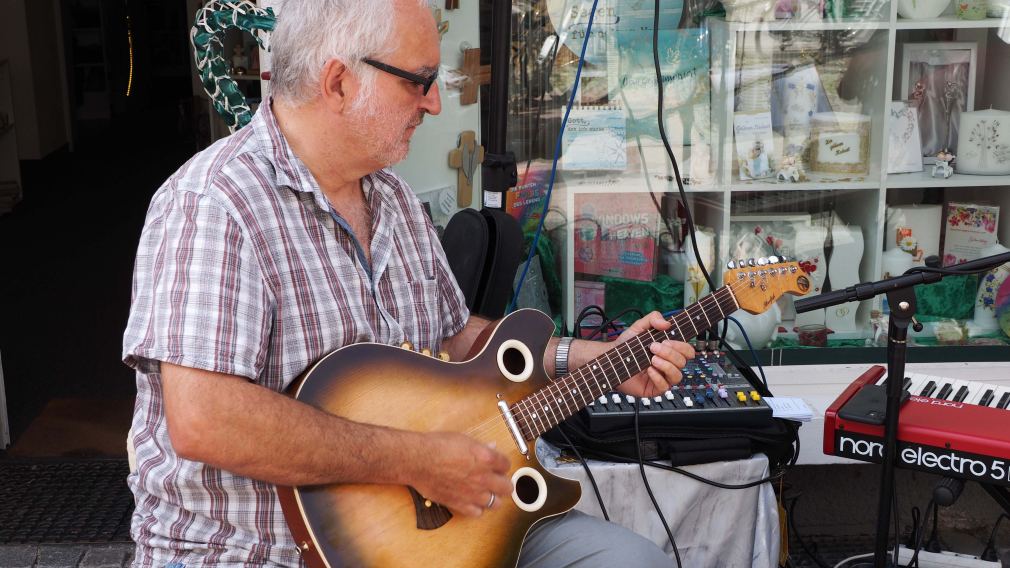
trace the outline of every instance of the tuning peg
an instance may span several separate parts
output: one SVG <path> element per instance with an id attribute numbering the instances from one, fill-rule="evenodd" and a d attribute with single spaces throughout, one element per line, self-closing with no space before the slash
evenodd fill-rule
<path id="1" fill-rule="evenodd" d="M 731 270 L 736 268 L 736 263 L 732 260 L 730 260 L 727 264 L 727 269 L 729 269 Z"/>
<path id="2" fill-rule="evenodd" d="M 400 347 L 407 350 L 413 350 L 413 344 L 409 341 L 405 341 L 401 343 Z"/>
<path id="3" fill-rule="evenodd" d="M 450 360 L 450 356 L 448 352 L 444 351 L 440 351 L 438 354 L 438 358 L 442 361 L 445 362 L 449 362 Z"/>
<path id="4" fill-rule="evenodd" d="M 754 259 L 752 258 L 751 258 L 747 260 L 747 265 L 750 267 L 754 267 L 756 264 Z"/>
<path id="5" fill-rule="evenodd" d="M 427 348 L 422 348 L 420 352 L 422 355 L 426 356 L 430 356 L 433 354 L 432 353 L 431 349 Z"/>
<path id="6" fill-rule="evenodd" d="M 741 258 L 741 259 L 738 260 L 737 263 L 738 268 L 744 268 L 746 265 L 746 260 Z"/>
<path id="7" fill-rule="evenodd" d="M 787 256 L 783 255 L 780 257 L 779 258 L 780 262 L 784 263 L 789 262 L 789 258 Z"/>
<path id="8" fill-rule="evenodd" d="M 780 258 L 777 256 L 772 256 L 768 257 L 768 261 L 772 264 L 776 264 L 780 262 Z"/>
<path id="9" fill-rule="evenodd" d="M 757 264 L 760 266 L 766 266 L 769 262 L 767 258 L 763 257 L 757 259 Z"/>

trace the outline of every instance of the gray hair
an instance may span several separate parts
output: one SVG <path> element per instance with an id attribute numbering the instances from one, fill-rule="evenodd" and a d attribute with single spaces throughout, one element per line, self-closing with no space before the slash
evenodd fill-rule
<path id="1" fill-rule="evenodd" d="M 374 89 L 375 70 L 360 61 L 365 58 L 381 58 L 396 50 L 394 0 L 292 0 L 281 2 L 277 8 L 278 14 L 276 26 L 270 37 L 271 53 L 271 90 L 277 96 L 293 104 L 301 104 L 314 99 L 318 92 L 319 73 L 328 60 L 337 58 L 361 77 L 362 85 L 361 102 L 370 97 Z M 428 0 L 415 0 L 422 6 L 429 6 Z"/>

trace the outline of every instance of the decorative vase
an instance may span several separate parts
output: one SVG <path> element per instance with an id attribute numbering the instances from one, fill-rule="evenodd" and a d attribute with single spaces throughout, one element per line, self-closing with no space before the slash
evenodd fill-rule
<path id="1" fill-rule="evenodd" d="M 748 312 L 740 311 L 732 316 L 742 324 L 753 349 L 762 349 L 777 337 L 779 324 L 782 320 L 781 311 L 777 304 L 772 304 L 771 308 L 759 314 L 752 314 Z M 738 327 L 731 323 L 727 332 L 727 341 L 737 349 L 747 349 L 748 345 Z"/>
<path id="2" fill-rule="evenodd" d="M 973 336 L 995 332 L 1000 328 L 996 314 L 997 306 L 996 302 L 998 293 L 1001 287 L 1010 278 L 1010 262 L 990 271 L 982 276 L 975 302 L 973 318 L 968 324 L 969 334 Z M 1010 252 L 1010 250 L 998 243 L 982 251 L 982 257 Z"/>
<path id="3" fill-rule="evenodd" d="M 898 13 L 902 18 L 919 20 L 924 19 L 932 19 L 937 17 L 943 13 L 950 4 L 950 0 L 898 0 Z"/>
<path id="4" fill-rule="evenodd" d="M 1006 279 L 1003 283 L 996 295 L 996 317 L 1001 329 L 1005 335 L 1010 336 L 1010 279 Z"/>
<path id="5" fill-rule="evenodd" d="M 837 220 L 832 226 L 832 237 L 833 249 L 828 268 L 828 275 L 833 290 L 840 290 L 859 283 L 859 268 L 864 252 L 864 240 L 861 227 L 856 225 L 845 225 Z M 856 319 L 856 313 L 860 302 L 849 302 L 844 304 L 830 307 L 825 310 L 825 325 L 835 331 L 846 332 L 857 330 Z"/>
<path id="6" fill-rule="evenodd" d="M 966 20 L 980 20 L 986 18 L 987 0 L 956 0 L 955 2 L 957 17 Z"/>

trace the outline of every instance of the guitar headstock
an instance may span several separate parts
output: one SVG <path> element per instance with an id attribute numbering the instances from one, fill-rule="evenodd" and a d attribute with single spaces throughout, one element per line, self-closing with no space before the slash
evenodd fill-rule
<path id="1" fill-rule="evenodd" d="M 762 313 L 784 294 L 804 295 L 812 288 L 809 277 L 796 261 L 788 261 L 783 257 L 773 257 L 730 261 L 727 265 L 728 270 L 724 275 L 723 283 L 731 288 L 733 295 L 741 309 L 754 314 Z"/>

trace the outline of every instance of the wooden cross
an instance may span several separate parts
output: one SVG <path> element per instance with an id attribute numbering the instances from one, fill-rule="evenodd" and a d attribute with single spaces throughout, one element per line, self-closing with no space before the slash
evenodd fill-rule
<path id="1" fill-rule="evenodd" d="M 436 20 L 438 32 L 439 32 L 440 40 L 445 36 L 449 29 L 449 20 L 442 20 L 442 11 L 439 9 L 435 9 L 433 12 L 434 19 Z"/>
<path id="2" fill-rule="evenodd" d="M 450 167 L 458 170 L 457 179 L 457 205 L 461 208 L 468 207 L 472 201 L 473 193 L 473 178 L 477 168 L 484 158 L 484 148 L 476 143 L 476 136 L 474 131 L 465 131 L 459 134 L 457 148 L 449 153 L 448 161 Z"/>
<path id="3" fill-rule="evenodd" d="M 460 100 L 461 106 L 475 104 L 479 98 L 479 86 L 490 84 L 490 65 L 480 65 L 480 57 L 481 53 L 479 48 L 472 48 L 464 51 L 463 69 L 457 70 L 459 74 L 467 76 L 467 80 L 462 82 Z"/>

